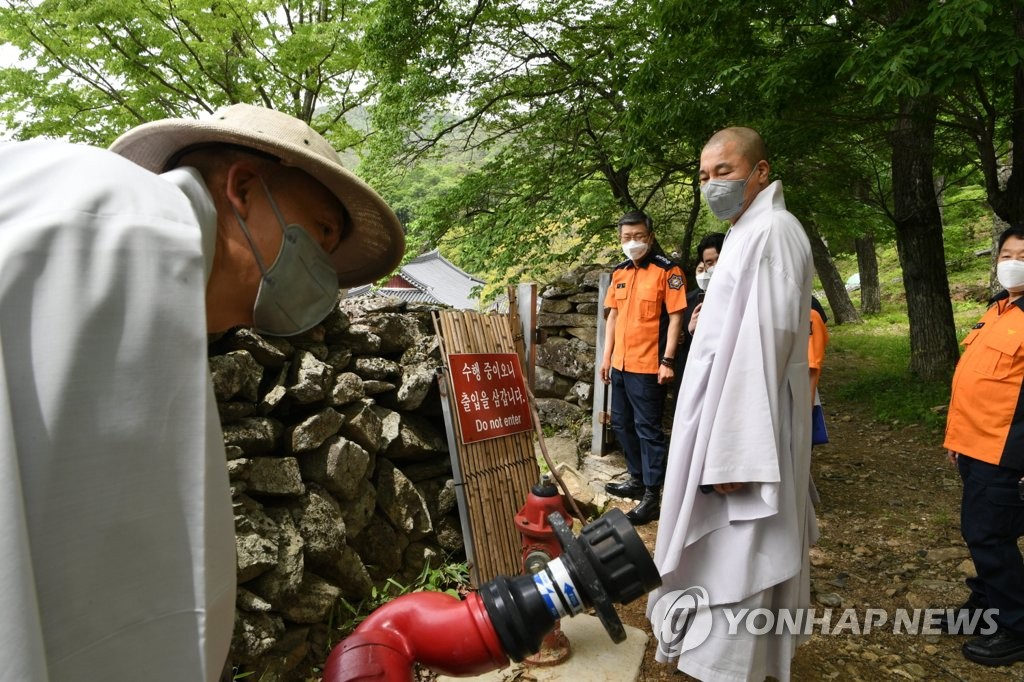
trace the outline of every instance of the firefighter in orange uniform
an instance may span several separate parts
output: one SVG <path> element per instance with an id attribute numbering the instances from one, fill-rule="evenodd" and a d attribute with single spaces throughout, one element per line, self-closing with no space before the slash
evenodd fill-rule
<path id="1" fill-rule="evenodd" d="M 1008 665 L 1024 659 L 1024 560 L 1017 544 L 1024 531 L 1024 345 L 1024 225 L 1018 224 L 1001 233 L 998 242 L 997 277 L 1004 290 L 964 340 L 965 349 L 954 374 L 944 446 L 958 467 L 963 481 L 961 531 L 975 565 L 977 577 L 966 580 L 972 593 L 958 615 L 973 615 L 984 609 L 995 609 L 996 632 L 967 641 L 961 649 L 965 658 L 986 665 Z M 950 625 L 945 618 L 940 626 Z"/>
<path id="2" fill-rule="evenodd" d="M 608 484 L 605 490 L 614 495 L 640 500 L 639 504 L 626 515 L 634 525 L 649 523 L 660 515 L 660 494 L 665 474 L 668 442 L 662 427 L 662 417 L 667 389 L 674 377 L 675 357 L 686 301 L 685 279 L 679 266 L 663 255 L 651 252 L 654 237 L 651 219 L 641 211 L 630 211 L 618 221 L 620 242 L 627 258 L 614 269 L 604 305 L 610 310 L 607 320 L 601 372 L 602 381 L 612 384 L 612 427 L 624 453 L 630 478 L 625 482 Z"/>

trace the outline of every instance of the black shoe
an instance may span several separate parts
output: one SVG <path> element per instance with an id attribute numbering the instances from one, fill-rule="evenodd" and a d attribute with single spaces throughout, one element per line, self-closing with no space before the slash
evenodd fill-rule
<path id="1" fill-rule="evenodd" d="M 649 487 L 645 490 L 641 502 L 632 510 L 626 513 L 626 517 L 634 526 L 643 525 L 659 518 L 660 512 L 660 488 Z"/>
<path id="2" fill-rule="evenodd" d="M 645 491 L 645 487 L 641 479 L 637 478 L 633 478 L 624 482 L 606 484 L 605 489 L 608 493 L 616 496 L 630 499 L 639 500 L 643 497 Z"/>
<path id="3" fill-rule="evenodd" d="M 973 593 L 966 602 L 955 609 L 947 609 L 935 616 L 932 622 L 937 629 L 946 634 L 974 634 L 965 630 L 972 627 L 982 627 L 983 612 L 987 608 Z"/>
<path id="4" fill-rule="evenodd" d="M 991 666 L 998 666 L 1011 665 L 1018 661 L 1024 661 L 1024 635 L 1000 628 L 994 634 L 970 640 L 963 645 L 962 652 L 965 658 L 980 664 Z"/>

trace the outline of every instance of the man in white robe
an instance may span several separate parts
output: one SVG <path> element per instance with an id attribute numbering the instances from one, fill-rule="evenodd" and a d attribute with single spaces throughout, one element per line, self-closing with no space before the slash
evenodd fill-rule
<path id="1" fill-rule="evenodd" d="M 235 581 L 234 529 L 222 434 L 207 366 L 207 333 L 262 320 L 282 333 L 317 324 L 336 303 L 338 285 L 372 281 L 398 265 L 403 245 L 400 225 L 378 196 L 343 168 L 327 142 L 304 123 L 280 112 L 237 104 L 204 121 L 168 120 L 145 124 L 123 136 L 111 151 L 47 140 L 0 144 L 0 557 L 0 679 L 4 682 L 85 681 L 215 681 L 224 669 L 234 621 Z M 296 257 L 330 264 L 316 278 L 299 276 L 303 268 L 276 267 L 278 297 L 261 305 L 265 265 Z M 285 221 L 310 237 L 306 247 L 285 249 Z"/>
<path id="2" fill-rule="evenodd" d="M 766 149 L 758 133 L 746 128 L 728 128 L 714 135 L 701 153 L 700 174 L 704 196 L 715 215 L 732 223 L 699 316 L 683 379 L 673 427 L 661 517 L 654 557 L 664 585 L 650 595 L 648 614 L 659 643 L 658 661 L 678 660 L 678 669 L 703 681 L 762 680 L 767 676 L 788 681 L 792 655 L 803 637 L 786 634 L 749 635 L 742 620 L 731 635 L 726 611 L 795 609 L 809 606 L 808 548 L 818 538 L 808 483 L 811 448 L 807 339 L 812 272 L 809 243 L 799 222 L 786 210 L 780 181 L 770 183 Z"/>

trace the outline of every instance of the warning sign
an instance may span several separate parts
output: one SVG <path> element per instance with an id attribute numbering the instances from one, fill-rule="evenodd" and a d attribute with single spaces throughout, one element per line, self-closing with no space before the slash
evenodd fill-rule
<path id="1" fill-rule="evenodd" d="M 532 426 L 529 403 L 517 353 L 474 353 L 470 354 L 449 354 L 448 358 L 454 393 L 458 407 L 457 412 L 464 444 L 530 430 Z"/>

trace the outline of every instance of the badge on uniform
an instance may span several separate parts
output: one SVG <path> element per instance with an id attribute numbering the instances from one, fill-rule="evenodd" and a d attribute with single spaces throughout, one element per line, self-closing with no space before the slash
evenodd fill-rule
<path id="1" fill-rule="evenodd" d="M 683 284 L 683 279 L 681 275 L 676 274 L 670 276 L 667 281 L 669 288 L 675 290 L 682 288 Z"/>
<path id="2" fill-rule="evenodd" d="M 983 327 L 985 323 L 983 322 L 978 322 L 971 328 L 974 329 L 979 329 Z"/>
<path id="3" fill-rule="evenodd" d="M 627 284 L 623 283 L 618 283 L 616 286 L 616 288 L 625 288 Z"/>

